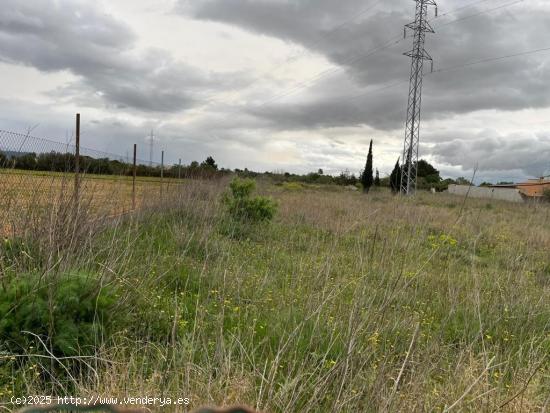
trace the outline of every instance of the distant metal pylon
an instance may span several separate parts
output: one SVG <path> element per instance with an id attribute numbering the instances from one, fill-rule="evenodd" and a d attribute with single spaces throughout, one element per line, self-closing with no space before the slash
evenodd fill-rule
<path id="1" fill-rule="evenodd" d="M 428 6 L 435 6 L 437 15 L 437 5 L 435 0 L 414 0 L 416 3 L 416 9 L 415 22 L 405 25 L 405 38 L 408 29 L 414 31 L 414 36 L 413 49 L 404 54 L 412 59 L 405 135 L 403 155 L 403 160 L 401 180 L 401 193 L 408 195 L 412 195 L 416 191 L 418 158 L 419 147 L 421 106 L 424 60 L 432 61 L 432 72 L 433 70 L 433 62 L 432 58 L 425 50 L 425 41 L 426 33 L 436 33 L 427 20 Z"/>

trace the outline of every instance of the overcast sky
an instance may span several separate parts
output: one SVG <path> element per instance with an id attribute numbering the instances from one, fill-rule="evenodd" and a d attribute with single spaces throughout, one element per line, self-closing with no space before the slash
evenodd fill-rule
<path id="1" fill-rule="evenodd" d="M 165 148 L 168 162 L 200 160 L 212 155 L 221 166 L 266 171 L 309 172 L 320 168 L 334 174 L 346 169 L 356 173 L 363 167 L 370 138 L 374 139 L 375 165 L 383 175 L 389 173 L 402 151 L 410 59 L 402 55 L 412 47 L 412 38 L 403 39 L 403 25 L 413 20 L 415 4 L 410 0 L 27 0 L 2 0 L 0 19 L 0 129 L 22 132 L 34 126 L 32 134 L 64 142 L 73 133 L 75 112 L 82 113 L 83 145 L 105 151 L 124 154 L 137 142 L 140 158 L 148 159 L 147 137 L 151 129 L 156 130 L 155 159 Z M 550 50 L 448 70 L 472 62 L 550 47 L 550 3 L 546 0 L 440 0 L 438 19 L 429 14 L 437 34 L 428 34 L 426 48 L 433 57 L 436 72 L 425 76 L 422 113 L 421 156 L 434 163 L 446 177 L 470 176 L 477 166 L 477 180 L 518 180 L 550 173 Z"/>

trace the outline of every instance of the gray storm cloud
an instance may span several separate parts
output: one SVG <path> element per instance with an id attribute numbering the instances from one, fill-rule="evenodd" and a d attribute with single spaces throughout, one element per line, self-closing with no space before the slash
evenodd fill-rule
<path id="1" fill-rule="evenodd" d="M 343 123 L 359 125 L 364 124 L 389 130 L 400 127 L 403 121 L 401 108 L 406 104 L 406 93 L 393 93 L 387 89 L 369 94 L 369 88 L 379 88 L 408 78 L 409 60 L 401 54 L 410 48 L 411 39 L 399 40 L 403 25 L 412 19 L 414 3 L 404 0 L 392 1 L 391 5 L 381 2 L 370 10 L 362 0 L 345 0 L 341 2 L 304 0 L 295 2 L 235 0 L 208 0 L 199 2 L 186 0 L 180 0 L 178 10 L 199 19 L 216 21 L 240 27 L 253 32 L 271 36 L 299 44 L 326 57 L 345 71 L 346 75 L 356 83 L 356 91 L 366 90 L 365 97 L 341 105 L 341 96 L 334 96 L 329 93 L 310 102 L 288 103 L 284 99 L 250 110 L 258 116 L 271 118 L 284 128 L 339 126 Z M 431 22 L 437 33 L 428 36 L 427 48 L 435 59 L 435 69 L 447 68 L 482 59 L 548 46 L 546 41 L 550 14 L 546 8 L 534 6 L 528 7 L 497 1 L 478 8 L 467 8 L 451 14 L 453 9 L 465 6 L 461 1 L 444 2 L 441 9 L 442 17 Z M 510 110 L 545 107 L 550 104 L 550 68 L 545 55 L 532 55 L 459 70 L 432 74 L 426 77 L 424 92 L 424 119 L 432 119 L 450 114 L 467 113 L 483 109 Z M 354 12 L 357 19 L 343 26 L 339 23 Z M 392 46 L 372 54 L 371 50 L 388 43 Z M 356 14 L 365 8 L 368 12 L 363 16 Z M 386 113 L 385 119 L 380 119 L 380 113 Z M 294 110 L 297 115 L 288 116 Z"/>
<path id="2" fill-rule="evenodd" d="M 127 108 L 150 112 L 178 112 L 192 106 L 205 92 L 224 87 L 223 78 L 174 60 L 168 51 L 150 50 L 139 52 L 134 50 L 137 39 L 136 33 L 122 21 L 104 13 L 94 3 L 81 0 L 46 0 L 39 2 L 24 2 L 16 0 L 4 0 L 2 4 L 3 11 L 0 15 L 0 61 L 31 66 L 45 72 L 68 70 L 80 79 L 53 93 L 58 96 L 73 96 L 81 103 L 91 103 L 95 97 L 119 108 Z"/>
<path id="3" fill-rule="evenodd" d="M 141 47 L 154 28 L 144 29 L 127 15 L 107 15 L 101 3 L 82 0 L 51 0 L 33 1 L 3 0 L 0 21 L 0 61 L 11 67 L 30 66 L 44 73 L 71 74 L 61 87 L 39 93 L 67 110 L 75 105 L 92 108 L 107 117 L 120 118 L 122 127 L 114 127 L 112 121 L 87 126 L 106 145 L 117 132 L 112 149 L 126 151 L 130 140 L 143 139 L 143 130 L 154 126 L 165 130 L 164 139 L 194 146 L 186 150 L 199 160 L 202 152 L 219 156 L 233 150 L 227 161 L 240 167 L 245 148 L 249 159 L 265 153 L 278 142 L 299 152 L 299 157 L 289 155 L 290 162 L 304 162 L 296 167 L 351 165 L 355 155 L 358 169 L 365 161 L 356 148 L 367 145 L 372 133 L 377 136 L 380 152 L 394 163 L 403 138 L 410 60 L 402 54 L 411 48 L 412 39 L 403 39 L 403 25 L 413 20 L 414 2 L 407 0 L 377 1 L 351 0 L 174 0 L 173 14 L 155 18 L 190 23 L 198 40 L 203 35 L 214 43 L 225 25 L 243 33 L 223 40 L 234 39 L 236 50 L 254 36 L 254 44 L 274 44 L 270 38 L 279 39 L 290 48 L 301 46 L 304 66 L 321 72 L 327 69 L 316 57 L 322 56 L 335 67 L 311 82 L 301 76 L 281 78 L 264 74 L 240 49 L 233 63 L 252 62 L 239 73 L 213 73 L 208 64 L 194 66 L 175 59 L 176 51 Z M 528 109 L 550 108 L 550 53 L 525 55 L 462 68 L 465 63 L 548 47 L 550 8 L 543 1 L 488 0 L 467 8 L 462 0 L 440 0 L 440 18 L 430 17 L 437 34 L 429 35 L 426 46 L 435 61 L 436 72 L 425 76 L 423 106 L 422 153 L 449 171 L 469 171 L 477 165 L 487 171 L 486 176 L 508 170 L 533 176 L 550 169 L 547 134 L 519 132 L 494 124 L 481 126 L 495 129 L 482 132 L 467 124 L 469 118 L 491 114 L 491 119 L 505 119 Z M 42 129 L 53 134 L 62 120 L 42 114 L 51 109 L 18 95 L 17 112 L 13 98 L 1 100 L 4 127 L 21 127 L 40 122 Z M 441 132 L 428 126 L 452 120 L 454 130 Z M 352 148 L 343 152 L 334 149 L 333 142 L 344 142 Z M 72 125 L 72 112 L 63 125 L 62 134 Z M 210 96 L 222 96 L 220 102 L 207 103 Z M 222 101 L 225 91 L 231 91 L 230 103 Z M 145 5 L 145 0 L 136 0 L 136 7 Z M 436 71 L 456 66 L 456 70 Z M 260 49 L 249 48 L 251 54 Z"/>
<path id="4" fill-rule="evenodd" d="M 459 166 L 464 170 L 472 170 L 478 168 L 484 171 L 496 171 L 519 170 L 535 178 L 550 173 L 550 134 L 520 134 L 502 135 L 495 131 L 488 130 L 475 135 L 469 139 L 454 139 L 440 143 L 429 152 L 437 161 L 454 166 Z"/>
<path id="5" fill-rule="evenodd" d="M 272 0 L 259 1 L 243 0 L 214 0 L 200 1 L 180 0 L 178 11 L 196 18 L 229 24 L 251 32 L 278 38 L 322 55 L 341 68 L 339 72 L 299 91 L 303 99 L 275 99 L 259 105 L 249 105 L 243 109 L 253 115 L 271 122 L 274 129 L 303 130 L 366 125 L 391 134 L 398 140 L 402 138 L 400 131 L 404 123 L 410 61 L 401 54 L 410 48 L 412 40 L 399 38 L 404 24 L 413 19 L 414 3 L 406 0 L 367 3 L 359 0 L 345 0 L 340 2 L 307 0 L 291 2 Z M 435 60 L 435 73 L 426 73 L 423 100 L 423 120 L 439 120 L 484 110 L 490 110 L 506 113 L 531 108 L 547 108 L 550 104 L 550 67 L 547 54 L 535 54 L 489 62 L 469 67 L 459 67 L 467 63 L 547 47 L 549 11 L 542 3 L 518 4 L 499 0 L 468 8 L 460 1 L 440 2 L 440 17 L 431 21 L 436 33 L 427 37 L 427 48 Z M 519 135 L 505 136 L 478 134 L 474 141 L 438 136 L 443 142 L 434 149 L 425 148 L 424 155 L 431 155 L 437 162 L 470 170 L 477 166 L 489 171 L 513 170 L 536 176 L 544 171 L 549 172 L 550 162 L 547 142 L 544 137 Z M 332 82 L 339 84 L 344 77 L 352 82 L 339 90 L 328 86 Z M 340 24 L 348 16 L 354 16 L 353 20 Z M 388 45 L 373 53 L 381 45 Z"/>

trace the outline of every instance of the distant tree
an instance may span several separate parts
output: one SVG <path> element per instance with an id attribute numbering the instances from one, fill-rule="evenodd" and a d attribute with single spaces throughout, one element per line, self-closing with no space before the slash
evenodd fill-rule
<path id="1" fill-rule="evenodd" d="M 397 193 L 400 191 L 401 179 L 402 172 L 401 167 L 399 163 L 399 159 L 398 159 L 394 168 L 390 176 L 390 186 L 393 193 Z"/>
<path id="2" fill-rule="evenodd" d="M 196 161 L 192 161 L 190 165 L 190 168 L 194 169 L 199 168 L 199 163 Z"/>
<path id="3" fill-rule="evenodd" d="M 429 176 L 432 175 L 439 175 L 439 171 L 424 159 L 422 159 L 418 161 L 417 168 L 417 175 L 423 177 Z"/>
<path id="4" fill-rule="evenodd" d="M 417 168 L 417 176 L 420 178 L 424 178 L 427 183 L 435 184 L 441 182 L 440 172 L 434 167 L 425 160 L 422 159 L 418 161 Z"/>
<path id="5" fill-rule="evenodd" d="M 318 171 L 319 176 L 320 175 L 323 175 L 324 173 L 323 169 L 320 168 Z"/>
<path id="6" fill-rule="evenodd" d="M 28 170 L 32 170 L 36 169 L 37 162 L 37 158 L 35 153 L 24 153 L 26 154 L 19 155 L 13 158 L 15 161 L 15 168 L 19 169 Z M 58 170 L 60 169 L 56 169 L 54 170 Z"/>
<path id="7" fill-rule="evenodd" d="M 334 177 L 334 182 L 338 185 L 345 186 L 356 185 L 357 183 L 357 179 L 355 175 L 354 174 L 350 174 L 349 170 L 348 170 L 341 172 L 339 176 L 335 178 Z"/>
<path id="8" fill-rule="evenodd" d="M 374 181 L 375 188 L 376 187 L 380 187 L 381 185 L 381 183 L 378 169 L 376 169 L 376 175 Z"/>
<path id="9" fill-rule="evenodd" d="M 361 176 L 361 184 L 362 182 L 364 193 L 368 193 L 374 182 L 373 175 L 373 155 L 372 150 L 373 142 L 371 139 L 365 168 Z"/>
<path id="10" fill-rule="evenodd" d="M 202 166 L 200 167 L 211 168 L 217 171 L 218 167 L 214 159 L 210 156 L 200 165 Z"/>
<path id="11" fill-rule="evenodd" d="M 502 182 L 498 182 L 497 185 L 511 185 L 514 183 L 510 181 L 500 181 Z"/>
<path id="12" fill-rule="evenodd" d="M 322 175 L 315 173 L 312 172 L 312 173 L 307 174 L 305 177 L 306 182 L 310 183 L 314 183 L 318 182 Z"/>
<path id="13" fill-rule="evenodd" d="M 483 187 L 487 187 L 492 186 L 492 183 L 488 182 L 483 182 L 478 186 Z"/>
<path id="14" fill-rule="evenodd" d="M 438 192 L 440 192 L 448 190 L 449 185 L 457 184 L 456 183 L 456 181 L 452 179 L 448 178 L 443 180 L 437 185 L 435 187 Z"/>
<path id="15" fill-rule="evenodd" d="M 6 167 L 8 163 L 8 159 L 4 153 L 2 152 L 0 152 L 0 168 L 4 168 Z"/>
<path id="16" fill-rule="evenodd" d="M 455 180 L 455 181 L 457 185 L 472 185 L 472 183 L 467 179 L 463 177 L 460 177 Z"/>

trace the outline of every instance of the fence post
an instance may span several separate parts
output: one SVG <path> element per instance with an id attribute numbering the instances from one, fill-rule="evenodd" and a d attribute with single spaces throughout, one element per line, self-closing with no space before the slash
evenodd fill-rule
<path id="1" fill-rule="evenodd" d="M 164 149 L 161 153 L 161 168 L 160 187 L 160 191 L 161 201 L 162 203 L 163 193 L 163 187 L 164 169 Z"/>
<path id="2" fill-rule="evenodd" d="M 178 180 L 181 180 L 181 158 L 179 159 L 178 174 Z"/>
<path id="3" fill-rule="evenodd" d="M 80 194 L 80 115 L 78 112 L 76 115 L 76 126 L 75 141 L 76 139 L 75 146 L 75 182 L 74 180 L 75 188 L 75 200 L 78 202 Z"/>
<path id="4" fill-rule="evenodd" d="M 137 165 L 137 144 L 134 144 L 133 151 L 133 170 L 132 191 L 132 208 L 135 212 L 136 206 L 136 185 Z"/>

